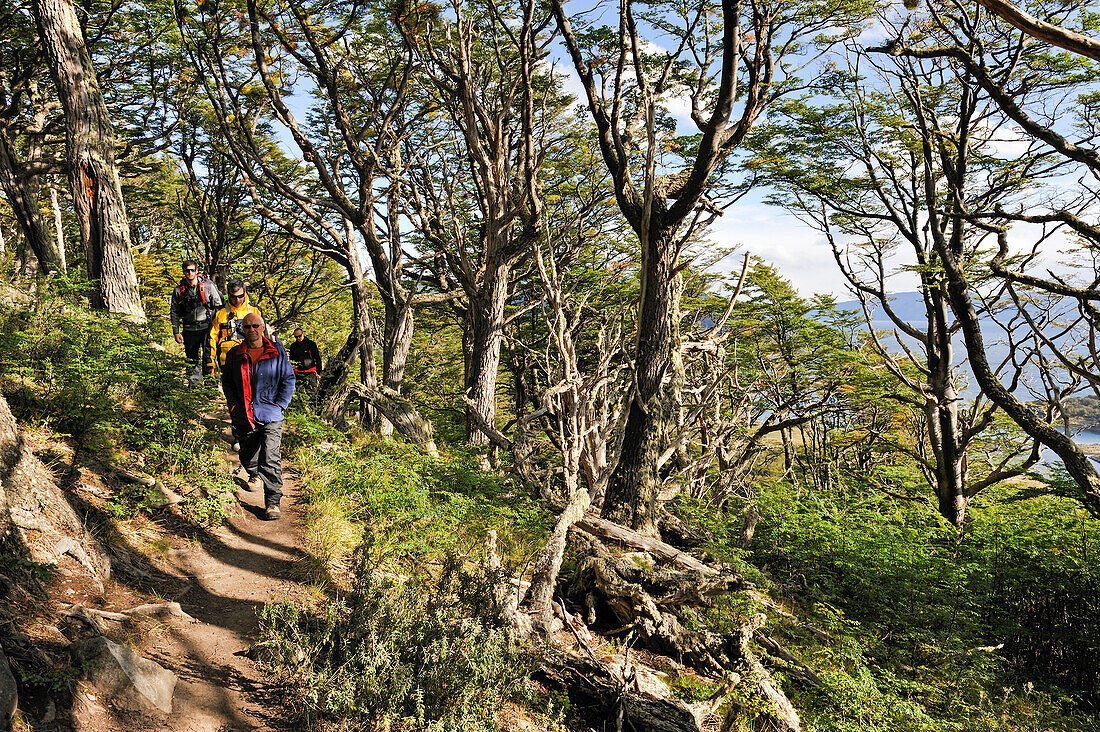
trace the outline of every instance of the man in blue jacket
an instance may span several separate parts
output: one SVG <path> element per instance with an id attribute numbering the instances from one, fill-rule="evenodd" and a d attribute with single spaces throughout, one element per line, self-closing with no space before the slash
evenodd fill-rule
<path id="1" fill-rule="evenodd" d="M 222 372 L 222 384 L 232 423 L 240 442 L 239 459 L 249 478 L 249 487 L 254 489 L 257 477 L 263 482 L 267 520 L 277 520 L 280 516 L 279 504 L 282 496 L 281 449 L 281 435 L 285 410 L 289 406 L 295 387 L 295 374 L 284 348 L 264 335 L 264 322 L 258 313 L 252 312 L 243 317 L 242 328 L 245 340 L 228 352 Z"/>

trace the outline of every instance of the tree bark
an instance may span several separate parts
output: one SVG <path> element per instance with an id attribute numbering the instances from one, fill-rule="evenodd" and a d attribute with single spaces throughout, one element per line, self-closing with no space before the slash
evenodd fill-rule
<path id="1" fill-rule="evenodd" d="M 953 379 L 953 352 L 951 335 L 948 329 L 949 313 L 946 296 L 937 283 L 929 282 L 924 289 L 928 321 L 927 362 L 929 375 L 928 384 L 931 393 L 925 409 L 931 447 L 934 454 L 935 489 L 940 514 L 959 528 L 963 527 L 967 503 L 965 465 L 966 445 L 962 444 L 963 431 L 960 423 L 959 402 Z"/>
<path id="2" fill-rule="evenodd" d="M 57 249 L 57 253 L 59 257 L 60 267 L 62 271 L 67 271 L 67 263 L 63 223 L 58 191 L 52 181 L 48 179 L 47 184 L 50 192 L 51 206 L 53 214 Z"/>
<path id="3" fill-rule="evenodd" d="M 639 732 L 699 732 L 700 726 L 693 712 L 683 701 L 674 698 L 660 699 L 635 691 L 631 685 L 615 677 L 598 661 L 570 655 L 560 651 L 552 650 L 539 653 L 537 677 L 542 681 L 566 689 L 573 705 L 586 707 L 595 706 L 594 710 L 586 710 L 587 723 L 600 724 L 599 729 L 624 729 Z"/>
<path id="4" fill-rule="evenodd" d="M 512 264 L 511 260 L 502 261 L 490 256 L 485 269 L 485 280 L 478 296 L 470 299 L 471 319 L 469 344 L 470 354 L 467 376 L 467 394 L 470 400 L 467 407 L 467 436 L 469 444 L 477 446 L 487 446 L 490 438 L 479 428 L 481 423 L 491 425 L 495 424 L 496 393 L 507 298 Z M 480 417 L 480 422 L 470 413 L 474 409 Z"/>
<path id="5" fill-rule="evenodd" d="M 636 339 L 634 395 L 630 403 L 619 460 L 610 479 L 601 515 L 650 536 L 657 536 L 657 495 L 659 484 L 657 462 L 666 441 L 668 417 L 661 393 L 661 383 L 670 364 L 670 351 L 673 334 L 673 297 L 672 228 L 661 227 L 655 220 L 650 237 L 643 237 L 642 248 L 641 297 Z"/>
<path id="6" fill-rule="evenodd" d="M 408 298 L 401 300 L 390 298 L 384 298 L 385 317 L 383 339 L 383 385 L 400 394 L 414 330 L 414 314 L 412 305 Z M 393 426 L 389 421 L 383 421 L 380 427 L 381 434 L 392 434 Z"/>
<path id="7" fill-rule="evenodd" d="M 569 502 L 556 521 L 551 536 L 536 558 L 532 572 L 531 584 L 527 591 L 526 602 L 530 606 L 535 626 L 549 636 L 552 614 L 552 601 L 566 546 L 567 533 L 572 526 L 583 517 L 590 504 L 589 491 L 578 487 L 573 493 Z"/>
<path id="8" fill-rule="evenodd" d="M 1040 40 L 1100 62 L 1100 41 L 1040 20 L 1028 14 L 1015 5 L 1004 0 L 977 0 L 977 3 L 1025 33 Z"/>
<path id="9" fill-rule="evenodd" d="M 38 260 L 34 253 L 33 248 L 29 245 L 25 236 L 19 235 L 17 238 L 15 259 L 14 264 L 14 271 L 20 276 L 26 278 L 34 278 L 38 270 Z"/>
<path id="10" fill-rule="evenodd" d="M 73 201 L 81 229 L 89 277 L 99 282 L 91 301 L 93 306 L 125 315 L 137 322 L 146 321 L 134 268 L 127 217 L 115 157 L 115 136 L 96 74 L 74 9 L 68 0 L 35 0 L 32 4 L 35 20 L 66 117 L 66 155 Z"/>
<path id="11" fill-rule="evenodd" d="M 14 148 L 5 132 L 0 129 L 0 187 L 2 187 L 24 239 L 34 252 L 41 268 L 48 273 L 63 271 L 62 259 L 42 219 L 39 195 L 39 176 L 26 174 Z"/>

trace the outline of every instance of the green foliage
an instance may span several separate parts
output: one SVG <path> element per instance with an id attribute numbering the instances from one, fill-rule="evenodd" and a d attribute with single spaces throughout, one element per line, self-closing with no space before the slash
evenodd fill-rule
<path id="1" fill-rule="evenodd" d="M 714 519 L 717 540 L 713 549 L 767 570 L 752 579 L 771 582 L 773 594 L 797 597 L 804 605 L 798 612 L 835 636 L 827 646 L 796 629 L 779 629 L 788 645 L 819 671 L 825 686 L 814 691 L 793 689 L 794 700 L 808 726 L 817 730 L 1096 730 L 1089 712 L 1095 708 L 1100 654 L 1100 619 L 1096 600 L 1099 568 L 1093 556 L 1100 529 L 1069 499 L 1049 495 L 1025 500 L 1021 488 L 999 487 L 975 501 L 967 531 L 960 537 L 926 504 L 880 496 L 861 486 L 841 483 L 827 491 L 781 483 L 757 488 L 761 518 L 749 556 L 727 547 L 736 518 Z M 754 609 L 720 606 L 710 618 L 741 617 Z"/>
<path id="2" fill-rule="evenodd" d="M 0 552 L 0 569 L 5 574 L 10 575 L 17 574 L 39 583 L 47 581 L 56 565 L 37 562 L 5 552 Z"/>
<path id="3" fill-rule="evenodd" d="M 4 391 L 19 420 L 48 423 L 54 430 L 71 435 L 76 450 L 93 453 L 102 460 L 125 460 L 127 450 L 143 451 L 151 469 L 186 468 L 206 431 L 195 431 L 200 407 L 214 398 L 211 389 L 186 389 L 181 377 L 185 362 L 153 347 L 146 332 L 118 317 L 89 313 L 69 304 L 70 291 L 41 297 L 34 310 L 0 306 L 0 371 L 4 376 Z"/>
<path id="4" fill-rule="evenodd" d="M 438 580 L 422 574 L 402 580 L 381 572 L 373 562 L 362 562 L 357 573 L 354 592 L 344 600 L 329 602 L 319 614 L 305 613 L 292 603 L 267 606 L 261 613 L 261 638 L 274 649 L 272 666 L 291 674 L 312 713 L 362 722 L 369 730 L 392 724 L 394 729 L 442 732 L 489 732 L 500 729 L 495 717 L 503 702 L 522 688 L 526 671 L 495 609 L 490 587 L 498 577 L 483 568 L 466 572 L 453 554 L 445 562 Z"/>
<path id="5" fill-rule="evenodd" d="M 306 438 L 310 435 L 334 437 L 313 415 L 302 413 L 288 417 L 288 453 L 300 471 L 300 481 L 311 507 L 323 504 L 341 512 L 340 523 L 373 528 L 377 551 L 389 556 L 439 557 L 450 552 L 466 553 L 483 542 L 488 531 L 497 530 L 502 552 L 513 557 L 527 557 L 538 547 L 548 521 L 544 511 L 509 479 L 480 470 L 475 456 L 456 450 L 443 459 L 432 458 L 414 447 L 370 436 L 360 444 L 345 439 L 327 444 L 322 451 Z M 307 544 L 324 545 L 325 537 L 313 534 L 307 525 Z M 326 522 L 317 517 L 318 530 Z"/>
<path id="6" fill-rule="evenodd" d="M 704 701 L 712 697 L 717 689 L 717 685 L 706 681 L 696 676 L 686 675 L 679 675 L 671 681 L 671 689 L 676 696 L 688 702 L 695 702 Z"/>

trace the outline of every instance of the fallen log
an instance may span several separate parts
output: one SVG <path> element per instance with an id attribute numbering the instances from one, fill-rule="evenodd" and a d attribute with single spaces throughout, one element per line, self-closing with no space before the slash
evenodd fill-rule
<path id="1" fill-rule="evenodd" d="M 616 728 L 638 732 L 701 732 L 693 710 L 685 703 L 675 698 L 660 698 L 632 690 L 628 681 L 618 677 L 602 664 L 592 659 L 573 656 L 558 650 L 544 650 L 537 660 L 536 678 L 546 685 L 566 690 L 574 707 L 592 707 L 593 711 L 586 714 L 585 722 L 588 726 L 612 730 Z"/>
<path id="2" fill-rule="evenodd" d="M 682 569 L 696 570 L 705 574 L 719 574 L 719 570 L 704 563 L 695 557 L 672 546 L 658 539 L 641 534 L 616 523 L 593 516 L 586 516 L 576 522 L 575 527 L 601 538 L 610 539 L 647 552 Z"/>

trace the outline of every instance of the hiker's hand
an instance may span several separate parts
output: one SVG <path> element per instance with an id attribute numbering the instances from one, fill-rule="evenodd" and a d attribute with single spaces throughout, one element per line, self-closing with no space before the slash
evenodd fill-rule
<path id="1" fill-rule="evenodd" d="M 175 334 L 174 335 L 175 341 L 180 344 L 184 343 L 183 342 L 183 338 L 182 334 L 178 333 L 177 333 Z"/>

